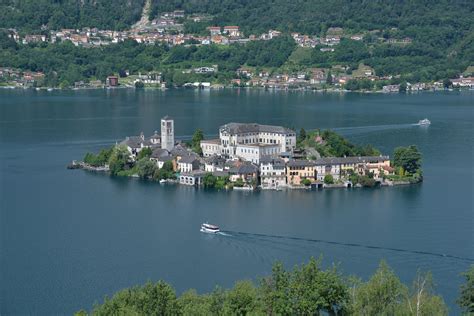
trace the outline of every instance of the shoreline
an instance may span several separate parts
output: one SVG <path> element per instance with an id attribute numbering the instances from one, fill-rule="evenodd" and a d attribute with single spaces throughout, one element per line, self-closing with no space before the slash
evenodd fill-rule
<path id="1" fill-rule="evenodd" d="M 121 90 L 152 91 L 181 90 L 213 91 L 222 90 L 259 90 L 268 91 L 301 92 L 326 93 L 347 93 L 370 94 L 384 94 L 388 95 L 401 94 L 413 94 L 427 92 L 451 92 L 474 91 L 474 89 L 470 88 L 433 89 L 415 90 L 409 90 L 402 92 L 385 92 L 381 90 L 370 91 L 366 90 L 350 90 L 334 88 L 336 89 L 322 89 L 300 88 L 288 88 L 266 87 L 240 87 L 220 85 L 212 86 L 204 88 L 174 87 L 167 88 L 155 87 L 146 87 L 139 89 L 132 86 L 102 87 L 59 88 L 57 87 L 27 87 L 6 85 L 4 86 L 0 86 L 0 89 L 11 90 L 21 90 L 44 91 L 50 92 L 55 91 L 73 91 L 96 90 Z"/>
<path id="2" fill-rule="evenodd" d="M 245 186 L 241 187 L 233 185 L 225 187 L 223 190 L 228 191 L 242 191 L 246 192 L 265 191 L 291 191 L 295 190 L 300 191 L 320 191 L 324 189 L 374 189 L 386 187 L 406 186 L 419 184 L 423 183 L 423 179 L 414 182 L 406 181 L 394 181 L 386 179 L 383 182 L 377 181 L 374 186 L 364 186 L 360 184 L 354 185 L 348 180 L 343 183 L 328 184 L 324 183 L 313 183 L 308 186 L 293 186 L 288 184 L 273 188 L 267 188 L 260 185 L 255 187 Z M 71 170 L 83 170 L 87 172 L 100 173 L 110 175 L 110 171 L 108 166 L 101 166 L 97 167 L 89 165 L 81 161 L 74 160 L 65 167 Z M 121 178 L 138 179 L 141 181 L 150 181 L 161 184 L 173 184 L 188 187 L 203 188 L 205 189 L 204 185 L 186 185 L 179 183 L 179 180 L 175 179 L 166 179 L 162 182 L 148 178 L 141 178 L 136 174 L 129 175 L 118 175 L 114 177 Z M 221 191 L 219 188 L 217 191 Z"/>

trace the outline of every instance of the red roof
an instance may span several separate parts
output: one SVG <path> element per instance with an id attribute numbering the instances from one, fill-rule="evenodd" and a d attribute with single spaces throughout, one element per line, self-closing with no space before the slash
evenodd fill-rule
<path id="1" fill-rule="evenodd" d="M 224 29 L 239 29 L 239 26 L 225 26 Z"/>

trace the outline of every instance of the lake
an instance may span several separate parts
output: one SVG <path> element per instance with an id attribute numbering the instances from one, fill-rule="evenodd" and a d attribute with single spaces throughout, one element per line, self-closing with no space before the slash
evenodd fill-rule
<path id="1" fill-rule="evenodd" d="M 455 303 L 462 280 L 460 274 L 474 262 L 473 158 L 474 130 L 474 91 L 386 95 L 378 94 L 250 91 L 242 90 L 198 91 L 191 90 L 137 91 L 125 90 L 52 91 L 0 90 L 0 315 L 33 314 L 70 314 L 82 308 L 90 309 L 94 303 L 122 288 L 162 279 L 173 284 L 178 293 L 193 287 L 200 292 L 210 291 L 217 285 L 231 287 L 237 279 L 257 279 L 269 273 L 273 262 L 280 260 L 289 268 L 322 254 L 325 267 L 337 262 L 344 274 L 356 274 L 366 279 L 375 271 L 381 259 L 385 259 L 403 281 L 410 284 L 418 269 L 431 270 L 439 292 L 449 305 L 452 314 L 460 313 Z M 228 122 L 254 122 L 309 129 L 332 128 L 359 144 L 371 143 L 390 156 L 395 147 L 416 144 L 422 152 L 425 181 L 420 185 L 373 189 L 328 189 L 316 192 L 296 191 L 268 192 L 219 192 L 119 178 L 64 168 L 71 160 L 82 158 L 85 153 L 113 144 L 128 135 L 151 134 L 159 128 L 160 118 L 165 115 L 173 116 L 177 136 L 188 137 L 199 127 L 208 135 L 216 135 L 219 126 Z M 210 236 L 199 232 L 200 224 L 205 221 L 218 224 L 229 236 Z M 412 125 L 425 117 L 431 120 L 432 126 L 422 127 Z"/>

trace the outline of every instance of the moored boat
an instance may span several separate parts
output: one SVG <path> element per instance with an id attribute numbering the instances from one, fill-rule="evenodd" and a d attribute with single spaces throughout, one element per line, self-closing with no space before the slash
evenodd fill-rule
<path id="1" fill-rule="evenodd" d="M 209 224 L 207 223 L 203 223 L 201 226 L 201 227 L 200 231 L 206 233 L 216 233 L 220 232 L 220 228 L 216 225 Z"/>

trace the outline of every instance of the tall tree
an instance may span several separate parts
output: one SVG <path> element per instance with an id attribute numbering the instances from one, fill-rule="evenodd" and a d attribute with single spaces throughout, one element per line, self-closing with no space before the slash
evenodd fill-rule
<path id="1" fill-rule="evenodd" d="M 413 174 L 417 172 L 421 167 L 421 162 L 422 156 L 418 149 L 415 145 L 411 145 L 407 147 L 397 147 L 394 151 L 394 167 L 401 167 L 407 172 Z"/>
<path id="2" fill-rule="evenodd" d="M 471 265 L 468 271 L 462 274 L 465 278 L 465 283 L 461 285 L 460 292 L 460 296 L 457 302 L 464 312 L 468 314 L 474 313 L 474 265 Z"/>

